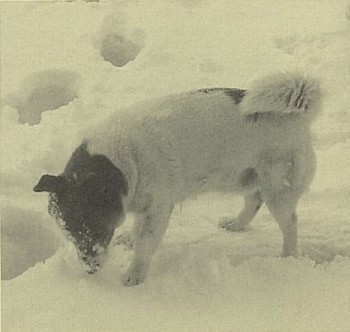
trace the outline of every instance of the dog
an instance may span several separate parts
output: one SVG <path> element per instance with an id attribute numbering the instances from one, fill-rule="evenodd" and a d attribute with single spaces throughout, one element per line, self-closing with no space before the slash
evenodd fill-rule
<path id="1" fill-rule="evenodd" d="M 218 226 L 231 231 L 240 231 L 249 224 L 264 202 L 281 229 L 283 240 L 282 257 L 297 255 L 297 218 L 296 209 L 299 198 L 310 185 L 316 169 L 316 157 L 312 146 L 310 125 L 320 110 L 321 93 L 318 80 L 297 72 L 275 74 L 256 80 L 248 90 L 229 88 L 204 89 L 177 94 L 137 104 L 114 113 L 97 125 L 89 129 L 81 143 L 73 153 L 62 174 L 56 176 L 44 174 L 34 188 L 35 192 L 49 192 L 49 211 L 77 250 L 78 256 L 87 273 L 93 274 L 102 267 L 115 229 L 122 224 L 127 213 L 135 213 L 133 232 L 134 244 L 134 256 L 124 280 L 125 286 L 133 286 L 145 281 L 151 262 L 152 257 L 166 230 L 174 205 L 192 196 L 211 191 L 237 193 L 244 196 L 244 206 L 237 217 L 223 218 Z"/>

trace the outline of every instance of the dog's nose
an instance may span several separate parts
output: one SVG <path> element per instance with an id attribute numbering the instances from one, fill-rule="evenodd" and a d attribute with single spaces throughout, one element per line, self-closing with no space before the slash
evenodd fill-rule
<path id="1" fill-rule="evenodd" d="M 91 274 L 95 274 L 98 270 L 99 272 L 100 266 L 100 264 L 85 264 L 84 268 L 85 268 L 86 273 Z"/>
<path id="2" fill-rule="evenodd" d="M 96 256 L 91 256 L 87 255 L 84 253 L 79 253 L 78 251 L 78 256 L 81 264 L 86 273 L 91 274 L 93 274 L 99 271 L 102 267 L 107 257 L 106 253 L 108 253 L 106 251 L 101 254 Z"/>
<path id="3" fill-rule="evenodd" d="M 95 269 L 93 270 L 86 270 L 86 273 L 90 275 L 94 274 L 98 271 Z"/>

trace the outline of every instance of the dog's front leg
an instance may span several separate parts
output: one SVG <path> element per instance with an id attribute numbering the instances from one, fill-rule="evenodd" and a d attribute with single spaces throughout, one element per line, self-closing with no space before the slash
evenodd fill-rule
<path id="1" fill-rule="evenodd" d="M 152 257 L 155 251 L 160 243 L 167 228 L 170 216 L 173 209 L 172 203 L 168 201 L 165 203 L 163 198 L 162 200 L 154 201 L 143 213 L 136 216 L 137 220 L 135 222 L 140 226 L 136 236 L 134 247 L 134 256 L 129 268 L 124 278 L 124 284 L 127 286 L 133 286 L 142 283 L 146 278 L 151 263 Z"/>
<path id="2" fill-rule="evenodd" d="M 249 224 L 252 220 L 260 208 L 263 202 L 262 201 L 260 192 L 256 191 L 255 193 L 249 194 L 244 197 L 244 208 L 240 212 L 237 218 L 229 217 L 223 217 L 220 222 L 219 225 L 220 228 L 224 228 L 230 231 L 239 231 L 245 229 Z"/>
<path id="3" fill-rule="evenodd" d="M 143 219 L 138 216 L 135 220 L 131 231 L 126 231 L 116 237 L 114 243 L 116 245 L 124 245 L 131 249 L 134 247 L 134 244 L 138 234 L 139 234 L 142 228 L 143 220 Z"/>

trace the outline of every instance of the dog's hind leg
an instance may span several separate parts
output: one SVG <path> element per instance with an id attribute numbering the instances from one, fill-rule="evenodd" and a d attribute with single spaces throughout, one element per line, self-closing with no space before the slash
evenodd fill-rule
<path id="1" fill-rule="evenodd" d="M 167 228 L 170 216 L 173 209 L 172 203 L 164 200 L 160 200 L 158 201 L 153 201 L 151 205 L 141 214 L 137 215 L 137 219 L 135 222 L 137 223 L 138 227 L 134 245 L 134 257 L 126 274 L 124 277 L 124 284 L 127 286 L 133 286 L 142 283 L 146 278 L 151 262 L 153 255 L 161 241 L 164 234 Z"/>
<path id="2" fill-rule="evenodd" d="M 261 160 L 260 164 L 257 171 L 261 188 L 262 199 L 266 204 L 270 212 L 280 227 L 283 237 L 283 244 L 282 257 L 293 256 L 297 256 L 297 220 L 296 207 L 302 192 L 303 191 L 292 185 L 296 183 L 298 176 L 295 171 L 295 168 L 292 161 L 288 158 L 281 158 L 278 160 Z"/>
<path id="3" fill-rule="evenodd" d="M 222 218 L 218 226 L 221 228 L 224 228 L 230 231 L 238 231 L 242 230 L 247 227 L 254 217 L 260 208 L 263 202 L 261 198 L 261 194 L 260 191 L 257 191 L 244 197 L 244 207 L 236 218 L 226 217 Z"/>
<path id="4" fill-rule="evenodd" d="M 282 257 L 297 256 L 297 244 L 298 240 L 297 235 L 297 216 L 294 204 L 289 204 L 284 201 L 284 199 L 275 199 L 271 200 L 267 199 L 266 203 L 269 210 L 275 219 L 278 223 L 283 235 L 283 242 Z M 293 197 L 288 197 L 288 195 L 284 195 L 285 200 Z"/>

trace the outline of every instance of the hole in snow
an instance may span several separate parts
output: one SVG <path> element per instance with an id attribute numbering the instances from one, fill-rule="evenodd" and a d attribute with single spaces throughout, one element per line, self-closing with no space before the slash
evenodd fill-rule
<path id="1" fill-rule="evenodd" d="M 106 17 L 100 31 L 99 41 L 97 43 L 100 53 L 104 60 L 109 62 L 116 67 L 122 67 L 136 58 L 144 47 L 144 43 L 145 35 L 143 31 L 139 29 L 133 29 L 127 26 L 122 18 L 114 14 Z"/>
<path id="2" fill-rule="evenodd" d="M 23 124 L 26 123 L 33 125 L 40 123 L 41 119 L 41 114 L 46 111 L 54 110 L 69 104 L 72 100 L 78 97 L 78 85 L 80 76 L 73 71 L 53 69 L 55 70 L 44 70 L 28 76 L 23 82 L 17 93 L 8 97 L 7 103 L 11 106 L 17 109 L 19 117 L 19 123 Z"/>
<path id="3" fill-rule="evenodd" d="M 108 34 L 102 41 L 101 46 L 100 53 L 104 60 L 109 62 L 117 67 L 121 67 L 134 60 L 140 52 L 142 50 L 143 46 L 131 40 L 126 39 L 124 36 L 117 34 Z"/>

